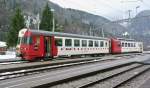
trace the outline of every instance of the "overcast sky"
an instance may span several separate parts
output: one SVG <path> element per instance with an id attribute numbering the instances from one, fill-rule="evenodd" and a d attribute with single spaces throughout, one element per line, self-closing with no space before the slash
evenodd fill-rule
<path id="1" fill-rule="evenodd" d="M 131 13 L 131 17 L 134 17 L 136 13 L 136 7 L 140 7 L 137 10 L 137 12 L 139 12 L 143 10 L 147 10 L 150 9 L 150 0 L 49 0 L 52 1 L 54 3 L 56 3 L 62 7 L 65 8 L 71 8 L 80 10 L 88 12 L 94 14 L 98 15 L 103 16 L 111 20 L 116 20 L 126 18 L 128 17 L 128 10 L 132 10 Z"/>

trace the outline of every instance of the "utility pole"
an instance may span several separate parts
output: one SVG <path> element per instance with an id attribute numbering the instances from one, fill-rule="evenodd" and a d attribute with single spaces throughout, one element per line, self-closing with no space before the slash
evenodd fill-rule
<path id="1" fill-rule="evenodd" d="M 133 3 L 142 2 L 144 0 L 122 0 L 119 2 L 124 3 Z M 133 10 L 128 10 L 129 18 L 128 22 L 130 20 L 131 16 L 131 11 Z M 138 5 L 136 8 L 136 13 L 137 15 L 137 10 L 139 7 Z"/>
<path id="2" fill-rule="evenodd" d="M 128 10 L 129 20 L 131 17 L 131 11 L 133 10 Z"/>
<path id="3" fill-rule="evenodd" d="M 52 32 L 55 32 L 55 24 L 54 13 L 53 15 L 53 28 Z"/>
<path id="4" fill-rule="evenodd" d="M 55 32 L 55 23 L 54 14 L 55 10 L 53 9 L 50 10 L 53 12 L 53 20 L 52 18 L 53 22 L 53 25 L 52 32 Z"/>
<path id="5" fill-rule="evenodd" d="M 128 22 L 128 27 L 130 25 L 131 19 L 131 11 L 133 10 L 128 10 L 129 15 Z M 129 37 L 130 38 L 131 38 L 130 34 Z"/>
<path id="6" fill-rule="evenodd" d="M 92 33 L 91 32 L 91 25 L 90 28 L 90 37 Z"/>
<path id="7" fill-rule="evenodd" d="M 36 17 L 38 29 L 39 32 L 40 20 L 39 12 Z"/>
<path id="8" fill-rule="evenodd" d="M 131 19 L 131 11 L 133 10 L 128 10 L 128 26 L 129 26 Z"/>
<path id="9" fill-rule="evenodd" d="M 102 37 L 106 37 L 104 35 L 104 31 L 102 26 Z"/>
<path id="10" fill-rule="evenodd" d="M 140 8 L 140 6 L 136 6 L 136 12 L 135 16 L 136 16 L 138 12 L 138 8 Z"/>

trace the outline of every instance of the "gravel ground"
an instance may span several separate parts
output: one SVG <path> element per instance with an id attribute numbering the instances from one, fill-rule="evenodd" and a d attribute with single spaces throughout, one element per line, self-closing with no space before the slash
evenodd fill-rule
<path id="1" fill-rule="evenodd" d="M 82 85 L 93 81 L 105 78 L 110 76 L 114 74 L 116 74 L 131 68 L 139 66 L 139 64 L 135 64 L 131 65 L 124 67 L 119 68 L 114 70 L 101 73 L 97 73 L 96 75 L 84 78 L 83 78 L 76 80 L 65 83 L 51 87 L 49 88 L 77 88 Z M 100 87 L 99 87 L 97 88 L 102 88 Z M 107 88 L 109 88 L 108 86 Z"/>
<path id="2" fill-rule="evenodd" d="M 91 87 L 88 88 L 114 88 L 114 86 L 115 86 L 121 82 L 128 79 L 129 78 L 136 74 L 137 74 L 145 69 L 150 67 L 150 66 L 143 66 L 139 68 L 137 68 L 128 72 L 125 72 L 125 73 L 118 76 L 116 76 L 112 78 L 102 82 L 98 84 L 94 85 Z M 134 88 L 136 88 L 135 86 Z"/>
<path id="3" fill-rule="evenodd" d="M 123 85 L 118 88 L 140 88 L 140 86 L 146 82 L 146 81 L 150 79 L 150 70 L 143 73 L 143 74 L 130 81 Z"/>

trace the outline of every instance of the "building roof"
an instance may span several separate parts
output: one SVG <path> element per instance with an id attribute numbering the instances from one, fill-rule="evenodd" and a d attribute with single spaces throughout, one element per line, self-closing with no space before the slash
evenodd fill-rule
<path id="1" fill-rule="evenodd" d="M 6 42 L 0 41 L 0 47 L 6 47 L 6 45 L 7 47 Z"/>

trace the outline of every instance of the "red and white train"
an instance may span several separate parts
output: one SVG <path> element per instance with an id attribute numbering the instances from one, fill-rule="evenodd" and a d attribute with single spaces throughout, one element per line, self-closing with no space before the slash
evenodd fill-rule
<path id="1" fill-rule="evenodd" d="M 111 54 L 116 54 L 134 52 L 143 52 L 143 44 L 144 43 L 129 39 L 128 40 L 126 39 L 108 38 L 97 37 L 91 36 L 80 35 L 65 33 L 52 32 L 37 30 L 25 29 L 21 29 L 18 36 L 18 42 L 16 50 L 17 50 L 17 55 L 21 56 L 23 59 L 32 61 L 38 59 L 38 58 L 53 57 L 51 58 L 62 56 L 82 55 L 90 55 Z"/>

